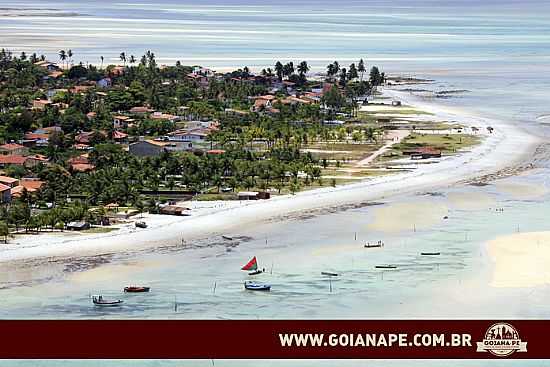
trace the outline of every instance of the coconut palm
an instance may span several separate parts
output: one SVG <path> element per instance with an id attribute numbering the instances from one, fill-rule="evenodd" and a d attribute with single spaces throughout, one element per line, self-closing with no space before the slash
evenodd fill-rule
<path id="1" fill-rule="evenodd" d="M 357 71 L 359 72 L 360 76 L 360 81 L 363 81 L 363 78 L 364 74 L 366 71 L 365 65 L 363 59 L 360 59 L 359 63 L 358 64 Z"/>
<path id="2" fill-rule="evenodd" d="M 125 52 L 121 52 L 119 58 L 120 56 L 120 60 L 123 61 L 124 67 L 126 64 L 126 62 L 127 60 Z"/>
<path id="3" fill-rule="evenodd" d="M 297 70 L 301 76 L 304 76 L 310 69 L 306 61 L 302 61 L 298 66 Z"/>
<path id="4" fill-rule="evenodd" d="M 71 49 L 70 48 L 67 52 L 67 56 L 69 60 L 69 61 L 71 64 L 72 66 L 72 59 L 73 53 Z"/>
<path id="5" fill-rule="evenodd" d="M 59 57 L 63 64 L 64 64 L 67 59 L 67 54 L 65 50 L 60 50 L 59 53 Z"/>

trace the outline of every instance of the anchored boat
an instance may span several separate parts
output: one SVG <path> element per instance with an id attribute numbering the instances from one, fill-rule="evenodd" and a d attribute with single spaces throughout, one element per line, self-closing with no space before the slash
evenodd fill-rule
<path id="1" fill-rule="evenodd" d="M 426 256 L 438 256 L 442 253 L 438 252 L 421 252 L 421 255 Z"/>
<path id="2" fill-rule="evenodd" d="M 95 295 L 93 296 L 92 297 L 92 301 L 94 305 L 104 307 L 113 307 L 120 306 L 123 302 L 123 300 L 108 300 L 103 298 L 103 296 L 99 295 Z"/>
<path id="3" fill-rule="evenodd" d="M 124 287 L 124 292 L 129 293 L 141 293 L 148 292 L 150 291 L 150 287 L 136 286 L 126 286 L 128 287 Z"/>
<path id="4" fill-rule="evenodd" d="M 271 285 L 263 283 L 259 283 L 250 281 L 245 281 L 244 286 L 246 290 L 257 291 L 270 291 L 271 287 Z"/>
<path id="5" fill-rule="evenodd" d="M 397 266 L 393 265 L 376 265 L 375 268 L 380 269 L 397 269 Z"/>
<path id="6" fill-rule="evenodd" d="M 245 265 L 240 269 L 244 271 L 249 271 L 248 275 L 252 276 L 253 275 L 257 275 L 262 273 L 266 270 L 262 269 L 263 270 L 258 269 L 257 260 L 255 256 Z"/>

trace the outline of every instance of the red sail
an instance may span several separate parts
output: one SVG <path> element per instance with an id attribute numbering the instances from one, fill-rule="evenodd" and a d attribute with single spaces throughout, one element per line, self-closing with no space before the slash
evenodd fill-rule
<path id="1" fill-rule="evenodd" d="M 257 261 L 255 255 L 246 265 L 241 268 L 241 270 L 247 270 L 245 271 L 252 270 L 257 270 Z"/>

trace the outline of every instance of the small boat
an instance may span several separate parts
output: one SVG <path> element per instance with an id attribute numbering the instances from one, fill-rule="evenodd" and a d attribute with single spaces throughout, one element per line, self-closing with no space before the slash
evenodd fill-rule
<path id="1" fill-rule="evenodd" d="M 244 282 L 244 284 L 245 290 L 258 291 L 270 291 L 271 287 L 271 285 L 267 284 L 254 282 L 248 281 Z"/>
<path id="2" fill-rule="evenodd" d="M 126 286 L 128 287 L 124 287 L 124 292 L 129 293 L 141 293 L 148 292 L 150 291 L 150 287 L 136 286 Z"/>
<path id="3" fill-rule="evenodd" d="M 320 273 L 322 274 L 320 275 L 331 276 L 336 276 L 340 275 L 337 273 L 324 271 Z"/>
<path id="4" fill-rule="evenodd" d="M 375 268 L 380 269 L 395 269 L 398 267 L 394 265 L 376 265 Z"/>
<path id="5" fill-rule="evenodd" d="M 135 222 L 135 227 L 140 228 L 147 228 L 147 224 L 146 223 L 142 221 L 137 221 L 139 222 Z"/>
<path id="6" fill-rule="evenodd" d="M 379 248 L 383 247 L 383 243 L 378 243 L 374 244 L 376 243 L 370 244 L 372 243 L 368 243 L 364 245 L 364 248 Z"/>
<path id="7" fill-rule="evenodd" d="M 224 235 L 220 236 L 225 240 L 232 241 L 233 239 L 232 237 Z"/>
<path id="8" fill-rule="evenodd" d="M 97 306 L 107 307 L 111 307 L 120 306 L 123 302 L 123 300 L 107 300 L 102 297 L 104 296 L 98 295 L 93 295 L 92 298 L 93 304 Z"/>
<path id="9" fill-rule="evenodd" d="M 262 270 L 260 270 L 259 269 L 248 273 L 249 276 L 252 276 L 260 274 L 264 272 L 263 268 Z"/>
<path id="10" fill-rule="evenodd" d="M 246 265 L 241 268 L 241 270 L 246 271 L 251 271 L 247 274 L 251 276 L 260 274 L 266 271 L 264 270 L 266 269 L 258 269 L 257 260 L 255 256 L 246 264 Z"/>
<path id="11" fill-rule="evenodd" d="M 438 256 L 442 253 L 438 252 L 421 252 L 421 255 L 426 256 Z"/>

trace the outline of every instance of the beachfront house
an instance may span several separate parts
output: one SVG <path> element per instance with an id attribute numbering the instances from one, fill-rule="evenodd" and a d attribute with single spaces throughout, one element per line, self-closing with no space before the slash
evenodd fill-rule
<path id="1" fill-rule="evenodd" d="M 90 229 L 90 223 L 82 221 L 77 221 L 73 222 L 69 222 L 66 227 L 69 230 L 77 231 Z"/>
<path id="2" fill-rule="evenodd" d="M 159 211 L 160 214 L 169 215 L 175 215 L 177 216 L 190 215 L 186 213 L 191 210 L 188 208 L 183 207 L 175 205 L 167 205 L 160 208 Z"/>

